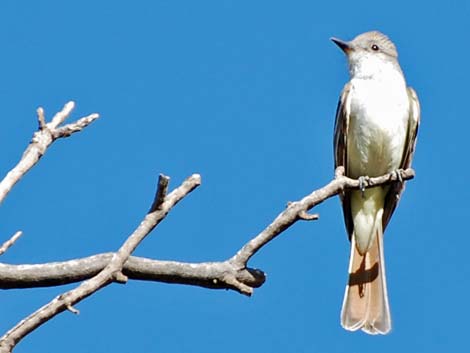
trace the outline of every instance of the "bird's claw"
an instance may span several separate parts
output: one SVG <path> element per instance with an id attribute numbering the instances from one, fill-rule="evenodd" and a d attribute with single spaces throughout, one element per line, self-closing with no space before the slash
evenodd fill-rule
<path id="1" fill-rule="evenodd" d="M 397 169 L 392 172 L 394 174 L 395 174 L 397 180 L 401 183 L 403 183 L 402 171 L 401 169 Z"/>
<path id="2" fill-rule="evenodd" d="M 365 190 L 368 185 L 369 181 L 370 178 L 367 176 L 361 176 L 358 178 L 359 184 L 359 189 L 361 192 L 363 198 L 365 197 L 364 192 L 365 194 Z"/>

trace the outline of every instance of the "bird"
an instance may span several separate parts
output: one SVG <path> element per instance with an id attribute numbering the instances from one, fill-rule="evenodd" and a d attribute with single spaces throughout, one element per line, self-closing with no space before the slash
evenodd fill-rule
<path id="1" fill-rule="evenodd" d="M 399 63 L 396 46 L 387 36 L 378 31 L 370 31 L 359 35 L 349 42 L 332 37 L 331 39 L 346 55 L 349 66 L 350 81 L 343 88 L 337 108 L 334 132 L 334 154 L 335 168 L 342 166 L 347 177 L 359 179 L 360 188 L 356 190 L 344 190 L 340 195 L 345 225 L 351 244 L 348 282 L 346 286 L 341 313 L 341 324 L 346 330 L 355 331 L 360 329 L 368 334 L 388 334 L 392 326 L 387 289 L 384 256 L 383 234 L 393 214 L 404 188 L 404 183 L 398 173 L 399 181 L 386 186 L 365 187 L 368 178 L 396 172 L 410 167 L 415 150 L 417 134 L 420 121 L 420 105 L 416 92 L 408 86 Z"/>

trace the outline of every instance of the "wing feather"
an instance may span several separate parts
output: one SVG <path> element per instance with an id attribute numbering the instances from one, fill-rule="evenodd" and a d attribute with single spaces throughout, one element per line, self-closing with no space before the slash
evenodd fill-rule
<path id="1" fill-rule="evenodd" d="M 409 87 L 407 89 L 410 104 L 408 126 L 406 143 L 400 168 L 405 169 L 410 168 L 415 150 L 418 130 L 420 122 L 420 104 L 416 93 L 413 88 Z M 401 194 L 404 190 L 404 183 L 398 182 L 391 186 L 385 198 L 383 218 L 382 221 L 384 231 L 398 203 Z"/>
<path id="2" fill-rule="evenodd" d="M 344 87 L 338 103 L 335 120 L 334 143 L 334 149 L 335 169 L 339 166 L 343 166 L 346 174 L 348 174 L 347 157 L 347 140 L 349 125 L 350 103 L 350 98 L 351 84 L 347 83 Z M 340 195 L 345 223 L 349 238 L 351 238 L 354 227 L 351 212 L 350 192 L 345 189 Z"/>

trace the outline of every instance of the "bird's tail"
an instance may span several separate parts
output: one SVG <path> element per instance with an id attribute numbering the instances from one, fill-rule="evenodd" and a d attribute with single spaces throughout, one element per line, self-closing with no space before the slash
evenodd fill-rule
<path id="1" fill-rule="evenodd" d="M 346 287 L 341 316 L 341 323 L 344 328 L 351 331 L 361 329 L 369 334 L 387 334 L 391 329 L 391 320 L 387 292 L 385 271 L 383 249 L 383 237 L 382 222 L 376 222 L 375 236 L 369 249 L 364 255 L 360 254 L 356 247 L 355 234 L 352 235 L 351 244 L 351 251 L 349 269 L 349 280 Z"/>

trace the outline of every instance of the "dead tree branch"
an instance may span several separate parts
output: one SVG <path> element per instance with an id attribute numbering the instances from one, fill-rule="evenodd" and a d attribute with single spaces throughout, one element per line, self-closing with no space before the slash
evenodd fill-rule
<path id="1" fill-rule="evenodd" d="M 106 286 L 114 282 L 125 283 L 130 279 L 143 280 L 192 285 L 216 289 L 230 289 L 249 296 L 265 282 L 266 276 L 261 270 L 249 268 L 248 261 L 264 246 L 299 220 L 316 220 L 319 216 L 307 212 L 317 205 L 349 188 L 360 188 L 359 181 L 344 176 L 344 171 L 341 166 L 335 172 L 335 178 L 325 186 L 312 192 L 300 200 L 288 203 L 287 208 L 283 211 L 263 230 L 246 243 L 233 257 L 221 262 L 187 263 L 172 261 L 162 261 L 130 256 L 143 239 L 163 220 L 171 209 L 201 183 L 201 177 L 197 174 L 192 175 L 168 195 L 169 176 L 160 175 L 156 192 L 150 209 L 136 229 L 115 253 L 106 253 L 68 261 L 42 264 L 18 265 L 0 264 L 0 289 L 54 286 L 83 281 L 78 287 L 60 295 L 21 321 L 0 338 L 0 353 L 11 352 L 19 341 L 44 323 L 65 310 L 78 313 L 74 305 Z M 62 125 L 73 109 L 74 103 L 70 102 L 47 124 L 42 107 L 37 110 L 39 128 L 20 161 L 6 176 L 0 183 L 0 204 L 19 179 L 23 176 L 36 164 L 47 149 L 56 139 L 66 137 L 85 128 L 100 116 L 93 114 L 66 125 Z M 414 178 L 414 170 L 408 169 L 381 176 L 367 179 L 367 187 L 405 181 Z M 18 232 L 0 247 L 0 255 L 8 249 L 20 236 L 22 232 Z"/>
<path id="2" fill-rule="evenodd" d="M 2 255 L 13 245 L 14 245 L 17 240 L 21 237 L 23 233 L 21 231 L 17 231 L 10 239 L 4 242 L 0 248 L 0 255 Z"/>
<path id="3" fill-rule="evenodd" d="M 64 126 L 60 126 L 70 115 L 75 106 L 75 102 L 68 102 L 61 111 L 57 113 L 49 123 L 45 123 L 44 110 L 39 107 L 37 111 L 39 129 L 35 132 L 29 145 L 17 165 L 12 169 L 8 173 L 0 183 L 0 205 L 13 187 L 39 160 L 44 154 L 49 146 L 57 139 L 67 137 L 76 132 L 80 131 L 100 117 L 95 113 Z"/>
<path id="4" fill-rule="evenodd" d="M 237 278 L 237 280 L 253 288 L 259 287 L 266 281 L 263 271 L 252 269 L 235 270 L 230 264 L 223 262 L 190 263 L 171 261 L 164 261 L 132 256 L 125 263 L 121 272 L 131 280 L 141 280 L 179 284 L 193 285 L 216 289 L 231 289 L 225 281 L 225 277 L 229 273 Z M 83 258 L 66 261 L 41 264 L 23 265 L 0 264 L 0 289 L 12 289 L 46 287 L 68 284 L 85 280 L 94 276 L 102 270 L 111 260 L 113 253 L 105 253 Z"/>
<path id="5" fill-rule="evenodd" d="M 266 228 L 241 248 L 235 256 L 228 260 L 221 262 L 190 263 L 171 261 L 163 261 L 132 256 L 123 264 L 122 273 L 130 279 L 192 285 L 217 289 L 231 289 L 250 296 L 254 288 L 260 287 L 265 282 L 265 274 L 260 270 L 247 267 L 248 260 L 262 247 L 283 231 L 299 220 L 314 220 L 318 218 L 317 214 L 310 215 L 307 211 L 346 188 L 359 188 L 359 182 L 339 174 L 334 180 L 297 202 L 290 202 L 287 208 Z M 0 289 L 29 288 L 54 286 L 72 283 L 88 279 L 96 275 L 108 264 L 112 257 L 113 253 L 105 253 L 83 258 L 66 261 L 41 264 L 24 264 L 20 265 L 0 264 Z M 370 178 L 368 187 L 390 183 L 399 180 L 395 172 L 376 178 Z M 411 168 L 400 173 L 404 181 L 414 177 L 414 172 Z"/>
<path id="6" fill-rule="evenodd" d="M 21 321 L 4 335 L 0 339 L 0 352 L 11 352 L 17 343 L 28 334 L 58 314 L 66 310 L 78 313 L 78 310 L 72 306 L 114 281 L 121 282 L 127 281 L 127 277 L 122 272 L 123 265 L 128 259 L 130 255 L 144 238 L 164 219 L 173 206 L 198 186 L 200 185 L 200 175 L 194 174 L 184 181 L 182 185 L 177 188 L 167 195 L 169 178 L 160 174 L 157 191 L 153 204 L 149 211 L 137 228 L 127 239 L 117 252 L 112 255 L 110 260 L 104 268 L 93 277 L 83 282 L 76 288 L 60 295 Z"/>

